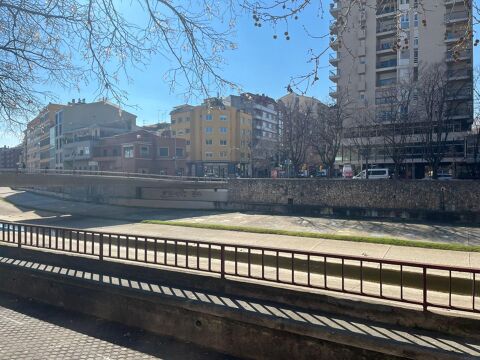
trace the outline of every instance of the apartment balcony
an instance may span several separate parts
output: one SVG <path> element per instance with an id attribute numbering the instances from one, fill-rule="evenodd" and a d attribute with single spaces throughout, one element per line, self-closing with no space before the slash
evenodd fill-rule
<path id="1" fill-rule="evenodd" d="M 338 69 L 336 70 L 330 70 L 329 75 L 329 79 L 333 82 L 337 82 L 339 79 L 340 75 L 340 71 Z"/>
<path id="2" fill-rule="evenodd" d="M 448 62 L 453 62 L 469 60 L 472 58 L 472 54 L 471 50 L 465 50 L 461 51 L 454 53 L 451 51 L 447 51 L 446 60 Z"/>
<path id="3" fill-rule="evenodd" d="M 385 79 L 377 80 L 376 85 L 378 87 L 385 87 L 395 85 L 397 82 L 397 78 L 395 77 L 393 78 L 389 78 Z"/>
<path id="4" fill-rule="evenodd" d="M 329 89 L 329 93 L 330 97 L 335 98 L 338 96 L 338 90 L 337 86 L 330 86 Z"/>
<path id="5" fill-rule="evenodd" d="M 340 5 L 338 0 L 334 0 L 330 5 L 330 14 L 335 18 L 337 17 L 340 12 Z"/>
<path id="6" fill-rule="evenodd" d="M 397 30 L 397 23 L 395 22 L 390 22 L 388 23 L 378 23 L 376 28 L 377 36 L 389 35 L 396 32 Z"/>
<path id="7" fill-rule="evenodd" d="M 472 75 L 472 70 L 468 68 L 462 68 L 464 69 L 448 70 L 447 72 L 447 76 L 448 80 L 452 81 L 455 80 L 463 80 L 470 79 Z"/>
<path id="8" fill-rule="evenodd" d="M 329 27 L 330 33 L 330 34 L 334 35 L 332 34 L 338 34 L 338 24 L 336 20 L 331 20 L 330 23 Z"/>
<path id="9" fill-rule="evenodd" d="M 445 34 L 445 38 L 444 40 L 446 43 L 457 42 L 461 39 L 460 38 L 464 36 L 465 34 L 466 33 L 458 32 L 448 32 Z"/>
<path id="10" fill-rule="evenodd" d="M 334 36 L 332 36 L 330 40 L 330 44 L 329 44 L 332 49 L 336 51 L 338 50 L 339 45 L 339 41 L 338 37 Z"/>
<path id="11" fill-rule="evenodd" d="M 388 71 L 395 70 L 397 66 L 397 58 L 393 59 L 382 61 L 377 62 L 376 67 L 377 72 L 380 71 Z"/>
<path id="12" fill-rule="evenodd" d="M 465 0 L 445 0 L 445 4 L 446 6 L 450 6 L 459 4 L 463 5 L 465 4 Z"/>
<path id="13" fill-rule="evenodd" d="M 376 54 L 393 52 L 393 47 L 394 43 L 392 40 L 392 42 L 377 44 L 376 51 L 378 53 Z"/>
<path id="14" fill-rule="evenodd" d="M 447 13 L 445 16 L 445 22 L 448 24 L 452 23 L 468 21 L 469 19 L 469 14 L 465 11 L 455 11 L 449 12 L 447 9 Z"/>
<path id="15" fill-rule="evenodd" d="M 339 54 L 337 53 L 330 53 L 329 56 L 329 61 L 331 65 L 336 66 L 337 66 L 340 60 Z"/>
<path id="16" fill-rule="evenodd" d="M 472 117 L 472 108 L 465 108 L 463 109 L 456 109 L 448 111 L 448 109 L 446 115 L 450 120 L 456 120 L 470 118 Z"/>
<path id="17" fill-rule="evenodd" d="M 376 17 L 379 18 L 387 17 L 396 15 L 397 11 L 396 2 L 393 2 L 387 5 L 380 5 L 376 12 Z"/>
<path id="18" fill-rule="evenodd" d="M 466 87 L 468 88 L 464 88 L 456 90 L 448 90 L 447 93 L 447 99 L 451 101 L 454 100 L 464 100 L 473 98 L 473 95 L 472 88 Z"/>

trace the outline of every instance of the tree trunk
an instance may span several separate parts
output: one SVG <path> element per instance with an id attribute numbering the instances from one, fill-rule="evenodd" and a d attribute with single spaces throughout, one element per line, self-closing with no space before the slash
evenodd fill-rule
<path id="1" fill-rule="evenodd" d="M 365 168 L 366 173 L 365 174 L 367 180 L 369 178 L 368 167 L 368 156 L 365 157 L 366 170 Z"/>

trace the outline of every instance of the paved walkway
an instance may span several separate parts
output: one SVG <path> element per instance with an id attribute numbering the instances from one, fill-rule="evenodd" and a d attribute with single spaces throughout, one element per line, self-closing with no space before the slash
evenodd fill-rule
<path id="1" fill-rule="evenodd" d="M 202 360 L 213 359 L 229 359 L 225 356 L 190 344 L 181 343 L 170 338 L 151 335 L 141 330 L 83 315 L 62 310 L 58 308 L 29 301 L 4 293 L 0 293 L 0 359 L 37 360 L 65 360 L 90 359 L 94 360 L 103 359 L 180 359 Z"/>
<path id="2" fill-rule="evenodd" d="M 58 278 L 68 278 L 73 281 L 88 282 L 116 288 L 170 298 L 190 304 L 209 304 L 214 312 L 216 308 L 227 309 L 233 313 L 246 313 L 241 319 L 248 323 L 250 315 L 254 315 L 253 321 L 259 321 L 273 319 L 284 324 L 284 330 L 298 326 L 306 326 L 314 329 L 318 337 L 331 341 L 339 340 L 342 344 L 349 339 L 348 344 L 365 348 L 371 347 L 389 349 L 395 354 L 408 353 L 420 358 L 451 359 L 471 359 L 480 357 L 480 342 L 448 336 L 434 332 L 417 330 L 335 315 L 246 298 L 241 298 L 168 286 L 164 284 L 140 281 L 126 277 L 119 277 L 101 273 L 91 273 L 70 268 L 60 268 L 46 264 L 32 263 L 4 257 L 0 259 L 1 266 L 11 266 L 30 269 L 28 271 L 47 273 Z M 36 343 L 35 331 L 44 333 L 38 333 L 38 348 L 44 349 L 52 346 L 52 339 L 72 337 L 72 341 L 60 341 L 58 350 L 61 354 L 62 346 L 66 348 L 72 347 L 78 351 L 99 351 L 112 346 L 99 341 L 96 345 L 92 338 L 82 335 L 77 335 L 79 341 L 77 345 L 71 330 L 58 329 L 50 324 L 41 324 L 34 320 L 30 326 L 25 326 L 23 336 L 20 329 L 21 323 L 30 321 L 29 317 L 18 317 L 10 310 L 4 311 L 0 306 L 0 338 L 11 337 L 12 342 L 21 341 L 18 345 Z M 9 327 L 1 326 L 4 321 Z M 15 334 L 21 334 L 15 340 Z M 34 333 L 28 333 L 31 328 Z"/>
<path id="3" fill-rule="evenodd" d="M 127 234 L 177 238 L 246 245 L 254 245 L 331 253 L 405 261 L 414 261 L 435 264 L 480 268 L 480 253 L 438 250 L 376 244 L 264 234 L 245 233 L 219 230 L 200 229 L 139 223 L 139 219 L 152 218 L 154 213 L 159 217 L 182 220 L 199 219 L 211 216 L 211 218 L 232 216 L 232 222 L 237 213 L 208 215 L 204 212 L 169 210 L 147 210 L 65 201 L 29 193 L 19 192 L 4 188 L 0 188 L 0 196 L 18 205 L 0 201 L 0 219 L 46 225 L 70 227 Z M 286 217 L 281 216 L 261 215 L 244 215 L 255 217 L 259 222 L 263 217 L 263 223 L 274 227 Z M 451 234 L 455 231 L 473 231 L 480 234 L 480 229 L 474 228 L 460 228 L 444 226 Z M 398 225 L 385 222 L 378 222 L 384 228 Z M 24 210 L 21 206 L 41 208 L 46 210 Z M 434 225 L 417 225 L 426 227 L 434 228 Z M 320 221 L 336 221 L 328 219 L 316 219 Z M 416 226 L 413 224 L 404 224 L 401 226 Z M 191 218 L 181 217 L 181 213 Z M 146 218 L 147 213 L 152 216 Z M 331 231 L 336 234 L 335 229 Z"/>
<path id="4" fill-rule="evenodd" d="M 468 226 L 454 226 L 435 224 L 428 224 L 374 220 L 355 220 L 313 217 L 273 215 L 239 212 L 219 212 L 203 210 L 156 209 L 136 208 L 67 201 L 31 193 L 11 190 L 10 188 L 0 187 L 0 199 L 4 198 L 17 205 L 41 210 L 88 216 L 107 218 L 132 222 L 155 219 L 160 220 L 184 221 L 201 223 L 246 226 L 286 230 L 355 235 L 378 236 L 385 236 L 413 240 L 420 240 L 438 242 L 449 242 L 473 245 L 480 245 L 480 227 Z"/>

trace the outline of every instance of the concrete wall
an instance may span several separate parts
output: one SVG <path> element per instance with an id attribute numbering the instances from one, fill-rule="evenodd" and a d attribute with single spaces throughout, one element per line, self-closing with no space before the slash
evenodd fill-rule
<path id="1" fill-rule="evenodd" d="M 480 217 L 480 181 L 429 181 L 425 180 L 411 181 L 377 180 L 352 180 L 288 179 L 239 179 L 230 181 L 228 185 L 229 206 L 233 208 L 269 209 L 281 211 L 292 210 L 309 210 L 326 215 L 340 213 L 347 215 L 386 216 L 414 217 L 419 216 L 439 216 L 443 214 L 455 214 L 460 220 Z"/>
<path id="2" fill-rule="evenodd" d="M 0 290 L 72 310 L 123 323 L 156 333 L 171 336 L 244 358 L 265 359 L 339 359 L 422 358 L 433 358 L 431 353 L 427 354 L 402 348 L 392 348 L 383 342 L 341 333 L 333 333 L 309 326 L 295 324 L 288 320 L 270 319 L 257 313 L 241 311 L 154 293 L 144 294 L 133 287 L 115 287 L 110 284 L 62 275 L 56 271 L 42 271 L 28 265 L 32 263 L 47 264 L 57 269 L 71 269 L 122 278 L 126 276 L 133 281 L 162 284 L 166 286 L 189 290 L 270 302 L 274 299 L 275 303 L 317 311 L 337 314 L 415 328 L 439 331 L 454 335 L 478 339 L 478 321 L 467 317 L 436 313 L 372 302 L 366 302 L 320 293 L 296 291 L 284 286 L 276 287 L 218 278 L 213 276 L 162 270 L 153 268 L 58 254 L 54 255 L 36 251 L 0 246 L 0 256 L 22 260 L 27 266 L 0 263 Z"/>

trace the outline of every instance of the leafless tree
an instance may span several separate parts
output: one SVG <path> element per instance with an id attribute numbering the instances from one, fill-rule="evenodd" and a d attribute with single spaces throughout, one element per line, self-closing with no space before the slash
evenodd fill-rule
<path id="1" fill-rule="evenodd" d="M 291 161 L 295 175 L 300 169 L 301 165 L 305 163 L 307 152 L 311 142 L 313 120 L 316 115 L 315 105 L 311 102 L 301 103 L 295 100 L 290 102 L 284 102 L 280 101 L 279 106 L 279 113 L 282 123 L 282 146 L 283 156 L 287 161 Z"/>
<path id="2" fill-rule="evenodd" d="M 90 82 L 97 86 L 97 95 L 105 96 L 124 104 L 128 95 L 119 85 L 119 80 L 131 81 L 128 70 L 132 67 L 145 67 L 153 56 L 162 56 L 170 67 L 165 79 L 172 86 L 180 87 L 186 95 L 194 93 L 208 94 L 210 89 L 235 85 L 220 75 L 219 68 L 223 63 L 222 54 L 225 50 L 235 48 L 235 44 L 230 41 L 235 18 L 233 0 L 222 1 L 222 7 L 217 6 L 216 0 L 188 1 L 158 0 L 134 0 L 130 1 L 104 0 L 1 0 L 0 8 L 0 122 L 14 125 L 39 110 L 47 99 L 53 95 L 44 90 L 52 82 L 67 88 L 78 88 Z M 138 19 L 132 13 L 138 14 Z"/>
<path id="3" fill-rule="evenodd" d="M 394 167 L 394 177 L 398 178 L 400 171 L 406 160 L 409 154 L 409 146 L 413 139 L 413 128 L 414 124 L 417 119 L 417 108 L 414 99 L 416 96 L 415 83 L 412 78 L 407 81 L 403 81 L 392 87 L 384 89 L 376 99 L 377 113 L 375 120 L 379 136 L 382 140 L 386 155 L 393 161 Z"/>
<path id="4" fill-rule="evenodd" d="M 365 165 L 366 177 L 368 180 L 368 171 L 370 159 L 375 148 L 378 147 L 379 141 L 377 134 L 376 116 L 375 109 L 369 105 L 364 107 L 354 109 L 352 125 L 345 129 L 345 133 L 349 135 L 344 140 L 345 145 L 354 148 L 361 157 Z"/>
<path id="5" fill-rule="evenodd" d="M 451 118 L 459 104 L 448 100 L 456 97 L 463 87 L 454 87 L 448 81 L 448 74 L 443 64 L 432 64 L 421 68 L 419 80 L 417 84 L 418 100 L 418 115 L 420 122 L 420 140 L 422 145 L 423 157 L 427 162 L 431 169 L 433 178 L 437 178 L 438 169 L 448 150 L 447 143 L 449 139 L 449 134 L 453 131 Z"/>
<path id="6" fill-rule="evenodd" d="M 469 135 L 468 133 L 466 144 L 467 148 L 466 150 L 467 162 L 469 162 L 470 174 L 473 178 L 480 178 L 480 106 L 480 90 L 478 87 L 480 84 L 480 70 L 478 67 L 474 69 L 474 76 L 473 85 L 474 83 L 473 94 L 474 110 L 473 117 L 474 117 L 472 126 Z"/>
<path id="7" fill-rule="evenodd" d="M 351 102 L 347 91 L 340 91 L 337 95 L 336 103 L 324 106 L 318 106 L 317 115 L 313 119 L 311 146 L 319 156 L 322 162 L 328 169 L 328 177 L 332 177 L 337 154 L 342 144 L 343 136 L 345 125 L 352 117 L 352 113 L 350 104 Z"/>

